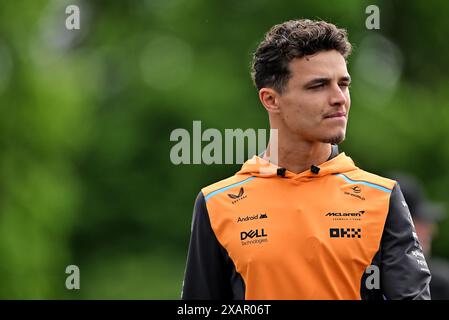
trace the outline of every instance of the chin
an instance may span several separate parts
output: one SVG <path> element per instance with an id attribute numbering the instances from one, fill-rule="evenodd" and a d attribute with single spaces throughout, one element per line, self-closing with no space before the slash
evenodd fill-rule
<path id="1" fill-rule="evenodd" d="M 341 134 L 336 134 L 332 136 L 327 137 L 321 140 L 321 142 L 325 143 L 336 144 L 336 145 L 339 144 L 345 140 L 345 133 L 339 133 Z"/>

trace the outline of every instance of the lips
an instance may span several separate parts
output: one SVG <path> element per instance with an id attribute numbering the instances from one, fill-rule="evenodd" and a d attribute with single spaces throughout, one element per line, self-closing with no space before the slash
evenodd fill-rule
<path id="1" fill-rule="evenodd" d="M 344 112 L 336 112 L 338 113 L 334 113 L 324 116 L 324 118 L 335 118 L 346 117 L 346 113 Z"/>

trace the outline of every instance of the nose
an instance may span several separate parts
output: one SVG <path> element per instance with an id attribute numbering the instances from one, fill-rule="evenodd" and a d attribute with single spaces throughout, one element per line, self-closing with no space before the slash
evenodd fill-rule
<path id="1" fill-rule="evenodd" d="M 330 98 L 330 104 L 333 106 L 341 106 L 346 105 L 347 101 L 347 97 L 338 84 L 335 84 L 332 88 Z"/>

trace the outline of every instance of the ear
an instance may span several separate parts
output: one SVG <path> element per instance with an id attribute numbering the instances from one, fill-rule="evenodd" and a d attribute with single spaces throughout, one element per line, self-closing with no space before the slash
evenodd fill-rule
<path id="1" fill-rule="evenodd" d="M 275 90 L 271 88 L 261 88 L 259 91 L 259 98 L 266 110 L 270 113 L 276 113 L 276 114 L 280 113 L 280 109 L 279 100 L 280 94 Z"/>

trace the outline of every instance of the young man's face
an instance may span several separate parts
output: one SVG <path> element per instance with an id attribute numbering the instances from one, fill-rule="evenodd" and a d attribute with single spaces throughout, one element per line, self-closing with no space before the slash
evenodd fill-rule
<path id="1" fill-rule="evenodd" d="M 350 77 L 348 73 L 344 57 L 336 50 L 322 52 L 309 56 L 292 60 L 289 64 L 291 75 L 288 82 L 279 98 L 280 116 L 284 127 L 290 132 L 299 136 L 304 140 L 313 142 L 338 143 L 342 142 L 345 137 L 348 115 L 350 107 L 350 98 L 349 89 Z"/>

